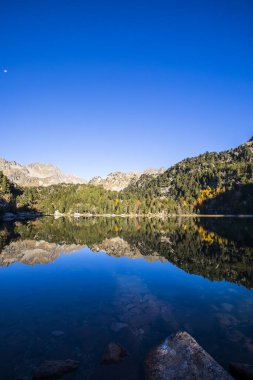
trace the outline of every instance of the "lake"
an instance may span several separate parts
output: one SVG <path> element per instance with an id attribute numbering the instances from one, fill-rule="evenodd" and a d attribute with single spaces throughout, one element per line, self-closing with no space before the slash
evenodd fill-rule
<path id="1" fill-rule="evenodd" d="M 89 380 L 108 379 L 127 380 L 144 379 L 144 364 L 146 355 L 156 345 L 160 343 L 169 335 L 179 330 L 186 330 L 226 369 L 230 361 L 253 362 L 253 218 L 172 218 L 167 220 L 151 219 L 99 218 L 76 219 L 44 217 L 33 221 L 0 223 L 0 358 L 1 380 L 30 379 L 35 368 L 45 360 L 72 358 L 80 361 L 80 367 L 63 379 Z M 110 342 L 120 343 L 129 353 L 120 363 L 112 365 L 99 364 L 104 350 Z"/>

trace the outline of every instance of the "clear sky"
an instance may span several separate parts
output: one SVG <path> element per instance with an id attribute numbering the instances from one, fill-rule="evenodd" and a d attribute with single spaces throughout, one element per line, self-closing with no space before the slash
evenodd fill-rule
<path id="1" fill-rule="evenodd" d="M 103 175 L 116 170 L 126 171 L 153 167 L 168 166 L 188 156 L 193 156 L 208 150 L 222 150 L 238 145 L 251 137 L 253 133 L 253 0 L 216 0 L 118 1 L 52 0 L 0 0 L 0 156 L 23 163 L 38 161 L 54 163 L 66 171 L 88 178 L 95 175 Z"/>

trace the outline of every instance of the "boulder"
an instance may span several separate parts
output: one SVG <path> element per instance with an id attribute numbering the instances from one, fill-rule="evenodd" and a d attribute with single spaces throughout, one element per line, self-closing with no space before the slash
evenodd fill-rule
<path id="1" fill-rule="evenodd" d="M 112 342 L 110 343 L 109 343 L 104 352 L 102 356 L 101 363 L 102 364 L 113 364 L 117 363 L 122 360 L 126 355 L 127 357 L 127 351 L 120 345 L 116 343 Z"/>
<path id="2" fill-rule="evenodd" d="M 67 373 L 72 371 L 78 368 L 80 364 L 80 362 L 74 360 L 68 359 L 66 360 L 60 360 L 46 361 L 42 362 L 38 368 L 35 371 L 32 378 L 33 380 L 52 379 L 56 379 L 61 377 Z"/>
<path id="3" fill-rule="evenodd" d="M 232 380 L 232 378 L 187 332 L 179 332 L 169 337 L 160 345 L 151 351 L 146 360 L 146 366 L 147 378 L 150 380 L 204 380 Z"/>
<path id="4" fill-rule="evenodd" d="M 235 378 L 235 379 L 246 380 L 253 380 L 253 365 L 248 364 L 236 363 L 232 362 L 229 366 L 229 369 L 231 373 Z"/>

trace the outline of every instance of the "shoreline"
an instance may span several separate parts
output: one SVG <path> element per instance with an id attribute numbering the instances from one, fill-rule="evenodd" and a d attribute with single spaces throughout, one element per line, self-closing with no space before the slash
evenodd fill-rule
<path id="1" fill-rule="evenodd" d="M 230 218 L 228 217 L 237 218 L 243 218 L 247 217 L 249 218 L 253 218 L 253 215 L 249 214 L 169 214 L 165 215 L 157 214 L 80 214 L 76 215 L 75 213 L 73 214 L 64 214 L 60 215 L 50 214 L 50 216 L 59 217 L 72 217 L 76 218 L 85 217 L 102 217 L 113 218 L 117 217 L 126 218 L 157 218 L 164 219 L 174 217 L 185 217 L 200 218 L 204 217 L 209 218 Z"/>
<path id="2" fill-rule="evenodd" d="M 142 218 L 146 218 L 150 219 L 155 218 L 161 219 L 178 218 L 253 218 L 253 214 L 165 214 L 159 213 L 161 214 L 102 214 L 80 213 L 64 213 L 56 212 L 53 214 L 43 214 L 42 212 L 34 211 L 18 211 L 16 212 L 7 212 L 0 215 L 0 222 L 20 220 L 31 220 L 36 219 L 42 217 L 52 216 L 56 219 L 64 217 L 73 218 L 77 219 L 80 218 L 136 218 L 134 219 Z"/>

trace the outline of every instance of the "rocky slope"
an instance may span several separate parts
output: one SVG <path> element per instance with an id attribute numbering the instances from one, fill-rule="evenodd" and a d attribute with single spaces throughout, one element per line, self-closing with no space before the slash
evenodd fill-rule
<path id="1" fill-rule="evenodd" d="M 163 173 L 167 169 L 163 168 L 156 169 L 151 167 L 143 172 L 134 171 L 136 172 L 126 172 L 128 173 L 120 172 L 113 172 L 109 174 L 105 177 L 98 176 L 91 179 L 89 183 L 95 185 L 102 185 L 106 190 L 119 191 L 124 189 L 130 185 L 134 185 L 142 176 L 148 177 L 150 179 L 156 178 L 159 175 Z"/>
<path id="2" fill-rule="evenodd" d="M 62 172 L 59 168 L 55 166 L 50 164 L 38 163 L 33 163 L 26 165 L 22 165 L 14 161 L 8 161 L 0 157 L 0 170 L 7 176 L 9 180 L 21 186 L 48 186 L 56 184 L 64 183 L 77 184 L 86 182 L 82 179 L 72 175 L 67 175 Z"/>
<path id="3" fill-rule="evenodd" d="M 8 178 L 12 182 L 24 187 L 43 186 L 49 186 L 63 183 L 74 184 L 82 184 L 86 182 L 83 179 L 73 175 L 67 175 L 54 165 L 41 163 L 33 163 L 26 165 L 22 165 L 14 161 L 9 161 L 3 158 L 0 158 L 0 169 Z M 96 186 L 102 185 L 107 190 L 120 191 L 122 190 L 131 184 L 132 185 L 138 181 L 143 176 L 146 178 L 152 179 L 161 174 L 166 170 L 165 168 L 155 169 L 151 168 L 141 172 L 113 172 L 105 177 L 96 176 L 91 179 L 89 183 Z"/>

